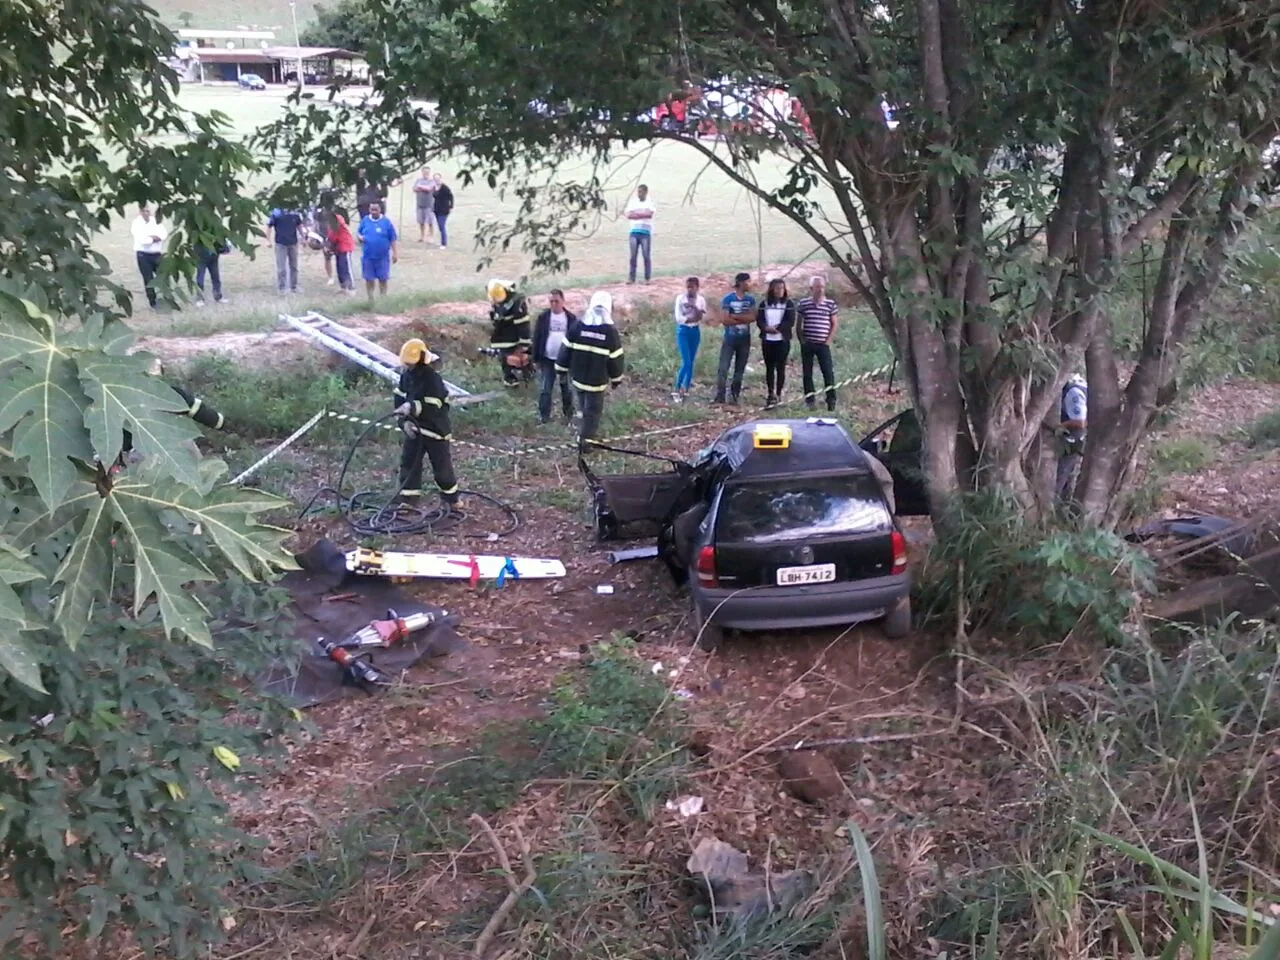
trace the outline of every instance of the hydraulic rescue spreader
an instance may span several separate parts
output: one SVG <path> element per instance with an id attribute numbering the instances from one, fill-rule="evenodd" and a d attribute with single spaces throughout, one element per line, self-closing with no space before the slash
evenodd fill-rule
<path id="1" fill-rule="evenodd" d="M 392 679 L 364 658 L 373 650 L 389 648 L 447 616 L 445 610 L 438 613 L 418 612 L 401 618 L 394 610 L 388 610 L 385 619 L 374 620 L 342 641 L 331 641 L 322 637 L 317 639 L 317 644 L 326 656 L 343 668 L 344 682 L 360 686 L 368 692 L 370 687 L 384 687 L 390 685 Z"/>

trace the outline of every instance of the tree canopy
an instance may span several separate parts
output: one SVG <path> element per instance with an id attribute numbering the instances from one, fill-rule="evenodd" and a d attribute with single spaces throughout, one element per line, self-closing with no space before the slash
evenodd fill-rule
<path id="1" fill-rule="evenodd" d="M 1009 489 L 1032 511 L 1051 512 L 1059 445 L 1052 431 L 1064 382 L 1073 372 L 1088 371 L 1090 435 L 1075 498 L 1087 520 L 1109 523 L 1152 413 L 1173 387 L 1181 346 L 1195 329 L 1245 223 L 1259 213 L 1274 181 L 1269 149 L 1277 134 L 1280 9 L 1274 1 L 1198 0 L 1172 5 L 1136 0 L 927 0 L 881 3 L 824 0 L 621 4 L 582 0 L 557 5 L 554 18 L 535 0 L 485 4 L 455 0 L 369 1 L 391 60 L 377 64 L 380 105 L 372 113 L 315 108 L 288 117 L 268 138 L 291 155 L 292 180 L 304 184 L 363 149 L 404 162 L 453 150 L 471 175 L 504 185 L 522 200 L 517 218 L 482 235 L 490 243 L 522 242 L 536 266 L 565 267 L 561 227 L 583 223 L 601 204 L 601 177 L 559 177 L 549 172 L 589 156 L 598 173 L 618 150 L 661 139 L 676 140 L 798 224 L 855 287 L 897 352 L 924 424 L 927 470 L 935 498 L 993 485 Z M 1112 302 L 1115 287 L 1149 243 L 1157 260 L 1149 317 L 1131 356 L 1117 353 Z M 651 108 L 684 90 L 702 90 L 692 109 L 705 135 L 653 123 Z M 790 175 L 777 190 L 757 186 L 753 163 L 766 152 L 786 158 Z M 439 102 L 434 124 L 415 119 L 409 101 L 428 92 Z M 335 131 L 364 126 L 362 137 L 342 137 Z"/>
<path id="2" fill-rule="evenodd" d="M 172 230 L 164 270 L 169 283 L 193 268 L 192 246 L 246 241 L 262 211 L 244 191 L 246 177 L 262 168 L 244 146 L 225 137 L 223 117 L 191 115 L 176 103 L 177 79 L 160 58 L 175 40 L 142 3 L 85 0 L 53 6 L 0 0 L 0 28 L 17 42 L 0 59 L 0 135 L 7 147 L 0 179 L 0 483 L 5 509 L 0 518 L 0 871 L 8 878 L 0 908 L 0 954 L 18 939 L 24 957 L 70 931 L 97 937 L 110 922 L 120 922 L 148 949 L 164 939 L 175 953 L 189 953 L 218 933 L 216 909 L 226 872 L 216 849 L 226 838 L 224 806 L 211 784 L 231 773 L 237 751 L 261 750 L 272 725 L 229 724 L 209 705 L 228 696 L 208 680 L 215 636 L 235 633 L 228 623 L 210 624 L 215 611 L 260 604 L 249 583 L 292 564 L 279 531 L 258 521 L 278 500 L 224 485 L 225 464 L 197 456 L 185 400 L 149 371 L 150 357 L 131 352 L 131 296 L 113 277 L 93 241 L 105 230 L 126 230 L 136 204 L 151 202 Z M 142 461 L 116 472 L 126 428 Z M 255 663 L 264 641 L 243 639 L 238 658 Z M 258 637 L 268 636 L 274 611 L 267 609 Z"/>

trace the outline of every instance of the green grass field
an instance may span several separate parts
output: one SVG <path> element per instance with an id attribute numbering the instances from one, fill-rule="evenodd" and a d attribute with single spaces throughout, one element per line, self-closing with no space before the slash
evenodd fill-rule
<path id="1" fill-rule="evenodd" d="M 618 215 L 636 184 L 646 182 L 658 207 L 653 244 L 655 274 L 668 275 L 740 268 L 754 270 L 758 263 L 799 261 L 813 253 L 813 246 L 796 224 L 766 209 L 761 211 L 744 190 L 710 168 L 689 147 L 667 143 L 618 155 L 610 172 L 607 189 L 610 209 L 596 226 L 569 240 L 570 274 L 554 280 L 569 286 L 624 279 L 627 266 L 627 227 Z M 251 329 L 271 322 L 280 310 L 332 309 L 341 298 L 324 281 L 321 255 L 303 251 L 301 295 L 286 302 L 275 294 L 273 250 L 263 238 L 253 258 L 237 252 L 223 258 L 222 271 L 229 305 L 204 309 L 197 320 L 190 309 L 175 317 L 155 318 L 146 311 L 125 220 L 103 235 L 99 247 L 143 305 L 136 324 L 142 332 L 184 332 L 189 319 L 199 333 L 215 329 Z M 473 245 L 478 220 L 511 217 L 516 204 L 481 183 L 465 188 L 453 178 L 462 164 L 457 160 L 433 164 L 453 183 L 457 204 L 450 222 L 450 247 L 446 250 L 418 243 L 412 194 L 408 183 L 392 189 L 388 211 L 402 235 L 401 259 L 392 276 L 393 305 L 420 300 L 475 299 L 486 277 L 477 274 L 479 256 Z M 244 136 L 285 109 L 284 91 L 253 91 L 191 85 L 181 91 L 183 105 L 198 112 L 221 111 L 229 117 L 236 133 Z M 528 258 L 514 250 L 502 256 L 485 275 L 520 276 L 530 268 Z M 763 164 L 756 174 L 764 185 L 781 180 L 784 164 L 775 160 Z M 535 278 L 534 290 L 550 286 L 553 278 Z"/>
<path id="2" fill-rule="evenodd" d="M 256 3 L 251 0 L 224 0 L 216 4 L 204 3 L 199 0 L 152 0 L 151 4 L 166 25 L 175 29 L 185 26 L 188 14 L 191 27 L 213 29 L 232 29 L 243 28 L 275 31 L 277 43 L 293 44 L 293 20 L 287 0 L 273 0 L 267 3 Z M 312 20 L 317 3 L 313 0 L 297 0 L 297 20 L 300 29 Z"/>

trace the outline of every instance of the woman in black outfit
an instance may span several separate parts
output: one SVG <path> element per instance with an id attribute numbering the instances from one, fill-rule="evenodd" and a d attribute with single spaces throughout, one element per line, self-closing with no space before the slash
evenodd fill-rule
<path id="1" fill-rule="evenodd" d="M 785 371 L 796 318 L 796 306 L 789 297 L 785 281 L 780 279 L 772 279 L 768 285 L 766 295 L 759 305 L 756 323 L 760 330 L 767 389 L 766 409 L 777 405 L 780 399 L 785 379 Z"/>

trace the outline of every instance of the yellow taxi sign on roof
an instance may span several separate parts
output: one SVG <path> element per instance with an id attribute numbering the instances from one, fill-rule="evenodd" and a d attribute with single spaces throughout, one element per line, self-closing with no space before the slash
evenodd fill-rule
<path id="1" fill-rule="evenodd" d="M 753 433 L 753 448 L 762 450 L 775 449 L 787 449 L 790 445 L 792 434 L 791 428 L 784 424 L 776 424 L 762 423 L 755 426 Z"/>

